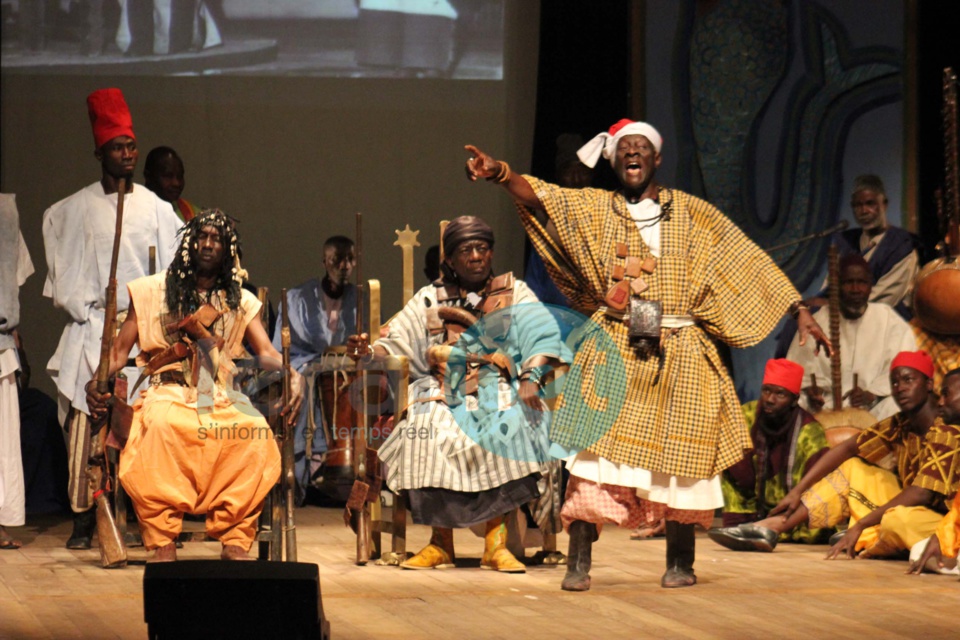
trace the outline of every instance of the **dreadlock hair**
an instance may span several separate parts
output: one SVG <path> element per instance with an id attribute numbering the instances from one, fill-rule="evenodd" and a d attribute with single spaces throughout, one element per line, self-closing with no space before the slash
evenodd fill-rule
<path id="1" fill-rule="evenodd" d="M 167 271 L 166 282 L 166 304 L 169 312 L 184 317 L 193 313 L 208 301 L 215 291 L 221 290 L 225 292 L 227 306 L 233 311 L 239 307 L 241 296 L 241 286 L 248 273 L 240 267 L 240 240 L 236 227 L 236 221 L 218 209 L 205 209 L 182 227 L 179 233 L 180 240 L 179 249 Z M 202 299 L 198 291 L 194 260 L 195 255 L 198 250 L 198 235 L 201 229 L 208 226 L 215 227 L 219 232 L 224 251 L 224 257 L 213 289 L 208 293 L 207 300 Z"/>

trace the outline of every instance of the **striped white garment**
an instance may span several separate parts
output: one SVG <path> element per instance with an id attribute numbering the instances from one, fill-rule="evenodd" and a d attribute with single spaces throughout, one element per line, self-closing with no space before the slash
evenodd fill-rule
<path id="1" fill-rule="evenodd" d="M 478 443 L 457 423 L 466 425 L 476 417 L 477 399 L 468 396 L 464 406 L 451 408 L 437 400 L 415 403 L 419 399 L 435 398 L 442 395 L 440 384 L 430 375 L 426 355 L 429 345 L 440 344 L 442 336 L 430 336 L 426 326 L 426 309 L 438 304 L 434 287 L 430 285 L 419 291 L 390 323 L 389 335 L 376 343 L 392 354 L 410 357 L 411 383 L 408 396 L 410 405 L 406 419 L 399 423 L 379 450 L 379 456 L 385 465 L 387 485 L 394 491 L 433 487 L 466 492 L 485 491 L 545 470 L 549 444 L 549 424 L 547 412 L 537 427 L 518 418 L 517 380 L 509 381 L 500 376 L 496 385 L 490 380 L 480 382 L 480 394 L 496 393 L 498 412 L 488 412 L 482 425 L 496 429 L 502 436 L 494 434 Z M 554 330 L 538 316 L 538 322 L 514 322 L 514 327 L 530 326 L 532 330 L 517 329 L 522 335 L 517 343 L 528 347 L 515 357 L 518 371 L 534 355 L 559 357 L 563 349 L 558 328 Z M 537 301 L 536 297 L 523 282 L 514 281 L 514 306 Z M 489 367 L 482 367 L 481 376 L 493 370 Z M 451 301 L 452 305 L 461 306 L 460 301 Z M 522 306 L 517 312 L 523 314 Z"/>

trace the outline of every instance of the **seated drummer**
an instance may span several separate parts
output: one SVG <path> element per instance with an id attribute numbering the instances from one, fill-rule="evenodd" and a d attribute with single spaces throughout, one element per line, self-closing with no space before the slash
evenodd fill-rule
<path id="1" fill-rule="evenodd" d="M 453 529 L 485 523 L 485 547 L 480 567 L 510 573 L 524 573 L 525 568 L 506 547 L 505 514 L 540 497 L 538 485 L 542 472 L 550 472 L 547 414 L 540 395 L 552 367 L 568 361 L 557 323 L 526 285 L 509 273 L 494 277 L 492 269 L 494 234 L 488 223 L 477 217 L 461 216 L 448 223 L 441 240 L 445 256 L 440 279 L 418 291 L 389 325 L 389 334 L 369 346 L 366 334 L 350 336 L 347 353 L 379 359 L 389 355 L 406 356 L 410 363 L 409 410 L 377 452 L 386 469 L 386 482 L 393 492 L 407 491 L 413 522 L 432 526 L 430 544 L 400 566 L 406 569 L 448 568 L 454 565 Z M 486 326 L 510 326 L 496 341 L 486 331 L 474 341 L 457 338 L 482 318 Z M 532 512 L 550 515 L 551 509 L 534 507 Z M 474 364 L 464 366 L 469 353 Z"/>
<path id="2" fill-rule="evenodd" d="M 349 335 L 356 333 L 357 289 L 349 280 L 356 263 L 354 242 L 345 236 L 331 236 L 323 244 L 323 265 L 325 272 L 321 279 L 313 278 L 287 291 L 287 299 L 290 306 L 289 320 L 291 341 L 290 348 L 291 365 L 301 374 L 309 377 L 308 371 L 317 364 L 328 348 L 343 345 Z M 323 418 L 319 402 L 311 401 L 300 415 L 295 430 L 294 453 L 298 503 L 303 501 L 307 488 L 318 476 L 329 446 L 323 427 Z M 279 322 L 274 330 L 272 344 L 278 351 L 281 347 L 281 327 Z M 312 399 L 311 389 L 306 394 Z"/>
<path id="3" fill-rule="evenodd" d="M 770 516 L 756 523 L 741 525 L 725 539 L 713 539 L 735 550 L 754 549 L 772 550 L 781 534 L 803 524 L 813 528 L 835 527 L 849 518 L 849 527 L 843 536 L 830 550 L 827 557 L 834 558 L 844 553 L 859 558 L 886 558 L 903 556 L 914 545 L 933 535 L 947 509 L 947 503 L 960 484 L 960 427 L 946 424 L 938 415 L 937 398 L 932 389 L 933 363 L 926 351 L 900 352 L 893 360 L 890 371 L 890 387 L 901 411 L 833 448 L 819 460 L 770 512 Z M 877 466 L 889 457 L 896 461 L 893 473 Z"/>
<path id="4" fill-rule="evenodd" d="M 747 551 L 768 543 L 762 538 L 745 538 L 739 534 L 737 526 L 763 519 L 801 480 L 829 449 L 824 429 L 811 414 L 798 406 L 804 372 L 800 365 L 785 359 L 772 359 L 767 362 L 762 383 L 760 399 L 743 405 L 743 412 L 750 432 L 753 448 L 746 451 L 743 460 L 722 472 L 721 479 L 724 498 L 723 528 L 709 530 L 708 534 L 713 540 L 725 546 L 736 547 L 743 546 Z M 825 541 L 826 530 L 808 528 L 804 522 L 794 529 L 780 533 L 779 541 L 814 543 Z"/>
<path id="5" fill-rule="evenodd" d="M 109 375 L 121 369 L 135 343 L 141 348 L 138 362 L 150 376 L 150 385 L 133 406 L 134 414 L 129 436 L 120 458 L 119 477 L 135 507 L 145 548 L 155 551 L 149 561 L 176 561 L 175 542 L 182 528 L 183 513 L 206 514 L 206 533 L 221 542 L 223 560 L 248 560 L 263 499 L 280 478 L 281 462 L 278 448 L 268 423 L 244 395 L 232 390 L 233 358 L 241 355 L 245 340 L 266 365 L 281 366 L 280 354 L 273 348 L 259 317 L 260 301 L 240 286 L 245 273 L 239 266 L 239 238 L 234 221 L 218 210 L 206 210 L 182 227 L 180 250 L 167 270 L 129 282 L 130 308 L 111 350 Z M 99 420 L 105 416 L 110 395 L 96 392 L 96 376 L 85 386 L 92 417 Z M 292 425 L 299 411 L 302 386 L 301 375 L 291 370 L 293 395 L 283 412 Z"/>

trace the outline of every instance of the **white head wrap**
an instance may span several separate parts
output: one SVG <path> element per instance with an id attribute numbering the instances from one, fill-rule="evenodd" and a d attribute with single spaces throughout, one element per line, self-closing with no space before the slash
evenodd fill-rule
<path id="1" fill-rule="evenodd" d="M 636 122 L 624 119 L 612 126 L 608 132 L 602 132 L 597 135 L 577 151 L 578 158 L 586 165 L 594 168 L 601 155 L 609 160 L 612 166 L 615 161 L 615 154 L 618 142 L 623 137 L 629 135 L 644 135 L 653 145 L 658 154 L 662 145 L 662 137 L 654 127 L 644 122 Z"/>

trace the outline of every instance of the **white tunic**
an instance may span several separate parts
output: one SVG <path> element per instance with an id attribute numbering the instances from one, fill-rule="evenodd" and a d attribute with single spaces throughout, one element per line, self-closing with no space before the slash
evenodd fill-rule
<path id="1" fill-rule="evenodd" d="M 870 302 L 863 316 L 853 321 L 840 316 L 841 385 L 844 395 L 853 388 L 853 375 L 857 374 L 859 387 L 883 399 L 871 409 L 870 413 L 880 420 L 892 415 L 899 410 L 892 398 L 889 380 L 890 365 L 894 357 L 901 351 L 913 351 L 917 349 L 915 337 L 908 324 L 889 305 Z M 795 335 L 786 357 L 804 367 L 803 388 L 811 385 L 811 373 L 816 375 L 817 385 L 824 390 L 825 408 L 833 409 L 829 356 L 821 349 L 820 355 L 815 355 L 814 341 L 810 340 L 801 348 L 799 344 L 799 338 Z M 829 307 L 823 307 L 813 317 L 823 327 L 829 327 Z M 800 405 L 809 411 L 809 405 L 806 394 L 801 393 Z M 844 406 L 850 406 L 849 398 L 844 401 Z"/>
<path id="2" fill-rule="evenodd" d="M 20 422 L 18 390 L 16 380 L 16 373 L 20 367 L 16 348 L 0 348 L 0 526 L 22 526 L 25 521 L 25 491 L 20 440 Z M 19 233 L 16 263 L 16 287 L 22 286 L 27 278 L 34 273 L 34 267 L 22 235 Z M 5 206 L 15 207 L 12 195 L 2 194 Z"/>
<path id="3" fill-rule="evenodd" d="M 106 195 L 100 182 L 96 182 L 50 207 L 43 215 L 43 233 L 48 272 L 43 293 L 70 316 L 56 351 L 46 366 L 60 393 L 61 424 L 70 405 L 86 413 L 87 407 L 83 388 L 98 367 L 103 326 L 106 288 L 108 283 L 116 220 L 117 193 Z M 121 241 L 117 270 L 117 312 L 127 310 L 129 299 L 126 284 L 136 278 L 149 275 L 149 246 L 156 246 L 158 272 L 169 265 L 176 249 L 176 234 L 182 224 L 170 205 L 143 186 L 135 184 L 132 192 L 125 195 Z"/>

